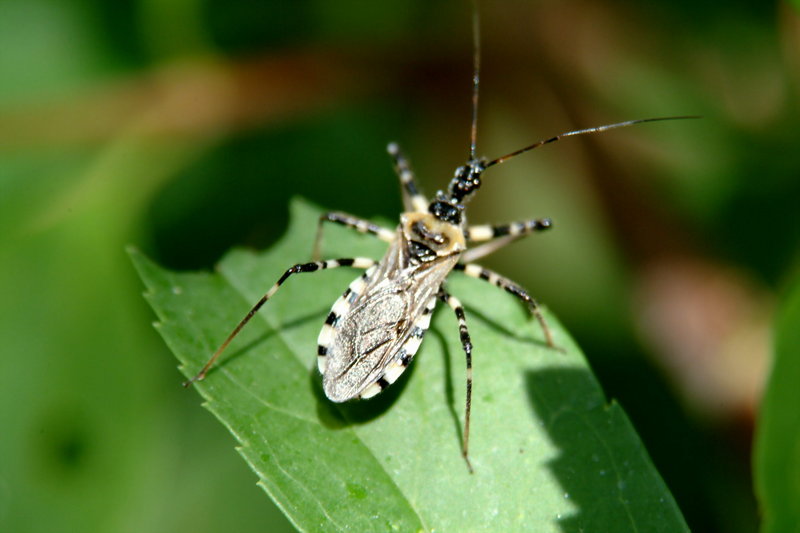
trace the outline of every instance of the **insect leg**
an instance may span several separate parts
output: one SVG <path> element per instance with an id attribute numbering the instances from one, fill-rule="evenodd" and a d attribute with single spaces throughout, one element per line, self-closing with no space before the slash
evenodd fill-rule
<path id="1" fill-rule="evenodd" d="M 470 242 L 477 242 L 490 241 L 483 245 L 468 250 L 462 255 L 462 262 L 468 263 L 490 254 L 508 244 L 518 239 L 529 235 L 534 232 L 543 231 L 552 227 L 552 221 L 548 218 L 534 219 L 499 225 L 488 225 L 470 226 L 465 231 L 465 238 Z"/>
<path id="2" fill-rule="evenodd" d="M 504 290 L 515 296 L 526 304 L 531 313 L 535 316 L 543 331 L 547 345 L 556 349 L 550 329 L 541 311 L 539 304 L 530 296 L 526 290 L 516 283 L 505 277 L 492 271 L 475 264 L 464 264 L 460 263 L 455 265 L 454 270 L 459 270 L 471 277 L 484 280 L 495 286 Z"/>
<path id="3" fill-rule="evenodd" d="M 320 216 L 317 227 L 317 231 L 312 252 L 312 260 L 319 261 L 321 250 L 323 226 L 325 222 L 329 222 L 338 224 L 355 229 L 361 233 L 368 233 L 376 236 L 380 239 L 387 242 L 392 242 L 395 237 L 395 232 L 391 230 L 383 228 L 371 222 L 345 213 L 337 212 L 329 212 Z"/>
<path id="4" fill-rule="evenodd" d="M 400 180 L 402 189 L 403 203 L 406 211 L 427 212 L 428 203 L 425 197 L 420 193 L 415 181 L 415 176 L 409 165 L 407 160 L 396 143 L 391 143 L 387 146 L 387 150 L 393 160 L 395 170 Z"/>
<path id="5" fill-rule="evenodd" d="M 486 241 L 507 236 L 524 236 L 536 231 L 542 231 L 552 227 L 552 221 L 548 218 L 533 219 L 508 223 L 499 225 L 476 225 L 468 227 L 465 232 L 466 239 L 470 242 L 477 242 Z"/>
<path id="6" fill-rule="evenodd" d="M 269 299 L 277 292 L 280 287 L 291 275 L 341 267 L 368 268 L 376 264 L 375 260 L 368 258 L 342 258 L 323 261 L 318 261 L 295 265 L 286 270 L 276 283 L 269 289 L 244 317 L 210 358 L 197 375 L 183 383 L 183 387 L 187 387 L 193 383 L 204 379 L 208 371 L 231 341 Z"/>
<path id="7" fill-rule="evenodd" d="M 473 470 L 470 462 L 468 454 L 471 411 L 472 385 L 473 378 L 472 373 L 472 345 L 466 322 L 464 310 L 460 301 L 443 289 L 440 289 L 438 297 L 453 309 L 459 324 L 460 339 L 466 358 L 466 391 L 465 416 L 462 450 L 462 454 L 467 464 L 468 468 L 471 474 Z"/>

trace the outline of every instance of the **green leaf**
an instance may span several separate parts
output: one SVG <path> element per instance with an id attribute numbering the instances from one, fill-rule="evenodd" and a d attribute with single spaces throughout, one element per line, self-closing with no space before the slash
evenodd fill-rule
<path id="1" fill-rule="evenodd" d="M 762 533 L 783 533 L 800 532 L 800 436 L 800 389 L 798 385 L 800 381 L 800 278 L 791 288 L 781 307 L 776 325 L 773 364 L 759 418 L 754 456 L 756 485 L 756 490 L 763 516 Z"/>
<path id="2" fill-rule="evenodd" d="M 538 325 L 513 297 L 485 283 L 454 272 L 447 287 L 464 302 L 474 346 L 474 389 L 470 455 L 475 472 L 470 475 L 460 453 L 465 384 L 464 363 L 455 316 L 445 307 L 439 309 L 413 365 L 391 388 L 372 400 L 334 405 L 323 396 L 315 366 L 317 333 L 331 305 L 357 274 L 347 268 L 292 277 L 241 333 L 206 380 L 195 385 L 209 408 L 232 432 L 264 489 L 302 531 L 614 531 L 667 532 L 688 531 L 682 516 L 620 406 L 607 403 L 582 354 L 551 314 L 546 315 L 562 352 L 547 348 Z M 180 361 L 185 375 L 192 376 L 259 297 L 291 264 L 308 261 L 319 210 L 301 202 L 293 203 L 291 227 L 285 237 L 264 255 L 234 250 L 219 265 L 219 273 L 175 273 L 162 269 L 133 250 L 132 257 L 148 289 L 146 295 L 160 319 L 158 329 Z M 336 226 L 326 230 L 325 257 L 380 256 L 386 245 Z"/>

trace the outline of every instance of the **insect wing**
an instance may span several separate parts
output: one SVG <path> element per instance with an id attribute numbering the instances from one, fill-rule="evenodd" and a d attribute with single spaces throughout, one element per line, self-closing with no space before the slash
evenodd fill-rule
<path id="1" fill-rule="evenodd" d="M 341 315 L 333 326 L 333 332 L 323 374 L 323 386 L 326 394 L 331 401 L 341 402 L 357 397 L 371 397 L 396 380 L 413 358 L 428 327 L 439 288 L 457 260 L 456 257 L 392 271 L 392 249 L 374 271 L 370 270 L 353 284 L 361 283 L 363 289 L 351 303 L 350 309 Z M 352 287 L 339 300 L 347 300 L 352 291 Z"/>

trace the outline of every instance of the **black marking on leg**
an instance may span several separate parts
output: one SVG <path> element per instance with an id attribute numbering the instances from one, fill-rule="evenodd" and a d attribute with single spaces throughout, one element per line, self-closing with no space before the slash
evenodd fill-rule
<path id="1" fill-rule="evenodd" d="M 319 345 L 318 346 L 318 356 L 327 356 L 328 354 L 328 350 L 329 350 L 327 346 Z"/>
<path id="2" fill-rule="evenodd" d="M 552 221 L 548 218 L 533 219 L 497 225 L 485 225 L 471 226 L 465 229 L 465 236 L 469 242 L 480 242 L 510 236 L 517 238 L 525 236 L 537 231 L 542 231 L 552 227 Z"/>
<path id="3" fill-rule="evenodd" d="M 504 225 L 500 225 L 493 227 L 493 237 L 500 237 L 511 233 L 511 226 L 509 223 Z"/>
<path id="4" fill-rule="evenodd" d="M 404 208 L 409 211 L 425 212 L 427 207 L 427 202 L 423 195 L 419 192 L 419 188 L 417 187 L 414 174 L 407 160 L 402 153 L 399 146 L 395 143 L 390 143 L 387 147 L 388 152 L 392 158 L 395 171 L 400 179 L 402 189 Z"/>
<path id="5" fill-rule="evenodd" d="M 461 271 L 471 277 L 486 280 L 491 284 L 506 291 L 519 299 L 526 304 L 530 312 L 535 316 L 543 331 L 548 346 L 555 348 L 555 347 L 549 327 L 541 312 L 539 304 L 530 296 L 526 290 L 516 283 L 492 271 L 475 264 L 463 264 L 459 263 L 453 269 Z"/>
<path id="6" fill-rule="evenodd" d="M 535 230 L 539 231 L 544 230 L 551 228 L 553 224 L 551 218 L 545 218 L 541 219 L 528 221 L 528 226 L 531 230 Z"/>
<path id="7" fill-rule="evenodd" d="M 286 280 L 294 274 L 313 272 L 321 269 L 334 268 L 341 266 L 351 266 L 357 263 L 361 266 L 374 265 L 375 261 L 365 258 L 343 258 L 326 261 L 316 261 L 308 263 L 296 264 L 286 270 L 277 281 L 258 301 L 232 331 L 225 340 L 212 355 L 197 375 L 182 384 L 187 387 L 197 381 L 203 380 L 210 369 L 229 344 L 260 309 L 279 289 Z M 331 320 L 330 325 L 334 323 L 337 318 L 335 314 L 331 313 L 327 320 Z"/>
<path id="8" fill-rule="evenodd" d="M 465 354 L 466 366 L 466 390 L 465 413 L 462 453 L 467 462 L 470 472 L 472 472 L 472 468 L 468 458 L 471 411 L 472 387 L 472 351 L 473 347 L 466 322 L 465 313 L 460 301 L 448 293 L 444 289 L 440 289 L 439 297 L 453 309 L 459 324 L 460 340 Z"/>
<path id="9" fill-rule="evenodd" d="M 313 272 L 321 268 L 325 268 L 325 263 L 317 262 L 311 262 L 313 263 L 297 264 L 287 269 L 278 281 L 277 284 L 279 286 L 290 276 L 297 273 L 302 273 Z"/>
<path id="10" fill-rule="evenodd" d="M 329 212 L 321 215 L 318 220 L 317 229 L 312 251 L 312 259 L 318 259 L 321 251 L 323 227 L 325 222 L 335 223 L 358 231 L 362 233 L 369 233 L 387 242 L 391 242 L 394 238 L 394 232 L 390 230 L 383 228 L 373 223 L 345 213 L 337 212 Z"/>

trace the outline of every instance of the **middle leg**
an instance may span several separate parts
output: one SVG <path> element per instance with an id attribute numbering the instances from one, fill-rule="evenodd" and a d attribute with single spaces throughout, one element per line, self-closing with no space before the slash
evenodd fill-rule
<path id="1" fill-rule="evenodd" d="M 539 304 L 528 293 L 524 288 L 511 280 L 495 272 L 475 264 L 464 264 L 460 263 L 455 265 L 454 269 L 462 271 L 468 276 L 486 281 L 493 285 L 506 291 L 515 296 L 527 305 L 530 312 L 535 316 L 543 331 L 547 345 L 552 348 L 556 348 L 552 336 L 550 329 L 541 311 Z"/>
<path id="2" fill-rule="evenodd" d="M 271 299 L 289 277 L 296 274 L 315 272 L 321 270 L 348 267 L 367 269 L 376 264 L 375 260 L 368 258 L 342 258 L 297 264 L 289 268 L 249 311 L 212 355 L 197 375 L 182 383 L 185 388 L 195 382 L 204 380 L 208 372 L 226 348 L 242 329 L 255 315 L 267 301 Z"/>
<path id="3" fill-rule="evenodd" d="M 361 233 L 368 233 L 376 236 L 380 239 L 386 242 L 392 242 L 395 237 L 395 232 L 377 225 L 371 222 L 345 213 L 337 212 L 330 212 L 322 214 L 318 220 L 316 236 L 313 245 L 312 256 L 312 261 L 318 261 L 321 253 L 323 226 L 326 222 L 334 223 L 355 229 Z"/>

